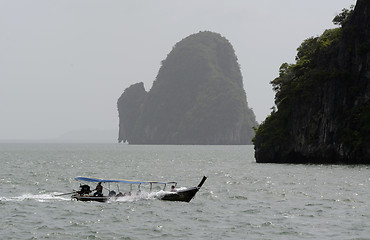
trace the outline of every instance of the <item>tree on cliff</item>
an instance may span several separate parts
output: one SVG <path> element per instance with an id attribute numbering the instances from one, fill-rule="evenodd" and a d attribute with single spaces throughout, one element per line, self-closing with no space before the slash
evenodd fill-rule
<path id="1" fill-rule="evenodd" d="M 351 16 L 353 12 L 354 5 L 352 5 L 350 9 L 343 8 L 341 13 L 334 17 L 333 21 L 332 21 L 335 25 L 339 25 L 343 26 L 349 18 L 349 16 Z"/>
<path id="2" fill-rule="evenodd" d="M 271 82 L 273 88 L 276 92 L 275 99 L 277 110 L 274 110 L 258 128 L 254 139 L 255 149 L 255 155 L 257 162 L 324 163 L 370 163 L 370 64 L 370 1 L 358 0 L 356 7 L 353 12 L 345 11 L 333 20 L 341 24 L 341 28 L 326 30 L 320 37 L 312 37 L 304 41 L 297 50 L 296 64 L 290 64 L 284 63 L 280 68 L 279 76 Z"/>
<path id="3" fill-rule="evenodd" d="M 119 101 L 118 108 L 120 115 L 120 132 L 124 133 L 128 129 L 133 129 L 133 136 L 120 136 L 120 140 L 127 139 L 130 143 L 141 144 L 249 144 L 254 134 L 252 128 L 257 125 L 253 111 L 248 107 L 239 65 L 233 48 L 227 39 L 216 33 L 210 32 L 199 32 L 188 37 L 177 43 L 162 64 L 152 88 L 140 102 L 140 113 L 134 117 L 135 121 L 126 120 L 127 115 L 122 113 L 133 107 L 125 100 Z M 124 92 L 120 99 L 127 97 Z M 131 124 L 124 123 L 131 122 Z"/>

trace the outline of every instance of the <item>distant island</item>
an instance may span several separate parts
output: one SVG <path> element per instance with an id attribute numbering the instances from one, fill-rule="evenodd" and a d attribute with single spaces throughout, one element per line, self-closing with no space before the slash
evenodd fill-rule
<path id="1" fill-rule="evenodd" d="M 345 9 L 332 20 L 339 28 L 327 30 L 320 36 L 307 39 L 299 46 L 295 64 L 281 64 L 279 77 L 271 82 L 276 93 L 275 98 L 276 107 L 271 114 L 258 128 L 254 140 L 256 161 L 260 163 L 310 163 L 341 164 L 370 164 L 370 0 L 358 0 L 354 9 Z"/>
<path id="2" fill-rule="evenodd" d="M 128 142 L 132 144 L 168 144 L 227 145 L 250 144 L 254 134 L 253 127 L 257 126 L 254 113 L 248 106 L 239 65 L 233 48 L 229 41 L 217 33 L 205 31 L 187 37 L 176 44 L 163 62 L 155 81 L 149 92 L 145 90 L 143 83 L 137 83 L 127 88 L 119 98 L 117 104 L 119 115 L 119 142 Z"/>

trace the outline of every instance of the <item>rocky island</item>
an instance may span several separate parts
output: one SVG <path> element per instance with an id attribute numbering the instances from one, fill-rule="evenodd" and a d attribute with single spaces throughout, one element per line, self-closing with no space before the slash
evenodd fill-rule
<path id="1" fill-rule="evenodd" d="M 120 97 L 117 104 L 119 115 L 119 142 L 127 141 L 131 144 L 172 144 L 227 145 L 250 144 L 254 134 L 253 127 L 257 126 L 254 113 L 248 106 L 239 65 L 233 48 L 229 41 L 217 33 L 206 31 L 191 35 L 177 43 L 162 64 L 151 89 L 147 92 L 144 87 L 143 83 L 137 83 L 127 88 Z"/>
<path id="2" fill-rule="evenodd" d="M 327 30 L 320 36 L 307 39 L 299 46 L 295 64 L 283 64 L 280 68 L 280 76 L 271 82 L 276 93 L 275 98 L 276 107 L 271 114 L 258 128 L 254 140 L 256 161 L 260 163 L 304 163 L 347 164 L 370 164 L 370 0 L 358 0 L 354 9 L 350 10 L 345 9 L 332 21 L 342 27 Z"/>

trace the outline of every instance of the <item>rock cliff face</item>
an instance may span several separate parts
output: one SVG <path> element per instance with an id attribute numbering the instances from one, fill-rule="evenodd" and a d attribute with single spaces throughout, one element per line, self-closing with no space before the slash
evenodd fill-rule
<path id="1" fill-rule="evenodd" d="M 131 144 L 250 144 L 254 134 L 252 127 L 257 125 L 253 111 L 248 107 L 240 70 L 233 48 L 229 42 L 219 34 L 210 32 L 202 32 L 192 35 L 177 43 L 162 64 L 152 88 L 149 92 L 145 91 L 142 83 L 136 84 L 125 90 L 118 101 L 118 107 L 120 123 L 119 141 L 127 141 Z"/>
<path id="2" fill-rule="evenodd" d="M 328 30 L 320 37 L 308 39 L 298 48 L 297 63 L 290 65 L 284 63 L 280 69 L 280 76 L 272 81 L 276 94 L 275 100 L 278 110 L 273 112 L 258 129 L 254 140 L 256 162 L 288 163 L 342 163 L 347 164 L 370 163 L 370 0 L 358 0 L 353 12 L 339 29 Z"/>
<path id="3" fill-rule="evenodd" d="M 143 83 L 138 83 L 133 85 L 126 89 L 119 99 L 117 103 L 119 111 L 119 141 L 127 141 L 128 139 L 132 140 L 136 138 L 136 133 L 134 127 L 136 122 L 140 115 L 140 109 L 143 102 L 147 93 L 145 90 Z"/>

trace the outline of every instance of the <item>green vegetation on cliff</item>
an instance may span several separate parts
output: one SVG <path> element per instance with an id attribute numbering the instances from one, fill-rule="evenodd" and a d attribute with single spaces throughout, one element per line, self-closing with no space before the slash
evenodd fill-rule
<path id="1" fill-rule="evenodd" d="M 359 0 L 354 10 L 344 10 L 332 21 L 342 27 L 325 31 L 321 36 L 308 38 L 297 49 L 296 64 L 285 63 L 281 65 L 278 77 L 270 82 L 276 92 L 275 99 L 276 106 L 269 117 L 256 130 L 256 135 L 254 139 L 256 162 L 299 163 L 309 162 L 316 163 L 370 163 L 369 141 L 370 131 L 370 88 L 369 70 L 370 14 L 370 1 Z"/>
<path id="2" fill-rule="evenodd" d="M 311 99 L 315 91 L 323 82 L 336 77 L 337 72 L 328 71 L 318 66 L 318 55 L 327 55 L 326 51 L 330 51 L 330 46 L 334 43 L 338 42 L 342 32 L 341 28 L 327 30 L 319 37 L 312 37 L 304 41 L 297 50 L 296 63 L 294 64 L 283 63 L 279 70 L 279 76 L 269 83 L 271 83 L 276 94 L 275 101 L 278 111 L 274 109 L 270 116 L 259 127 L 256 131 L 257 136 L 254 140 L 256 144 L 261 144 L 265 147 L 273 148 L 280 142 L 287 142 L 289 137 L 289 125 L 291 125 L 292 117 L 299 110 L 298 107 L 306 105 Z M 257 140 L 264 139 L 261 143 Z"/>
<path id="3" fill-rule="evenodd" d="M 118 104 L 118 108 L 120 115 L 120 132 L 119 141 L 127 140 L 134 144 L 249 144 L 254 134 L 252 128 L 257 125 L 253 111 L 248 107 L 239 65 L 233 48 L 227 39 L 216 33 L 208 32 L 199 32 L 188 37 L 177 43 L 162 64 L 152 88 L 140 102 L 140 113 L 130 115 L 124 114 L 128 109 L 137 107 L 127 102 L 136 102 L 123 93 Z M 132 129 L 132 134 L 126 134 L 127 129 Z M 128 119 L 133 117 L 135 121 Z"/>

